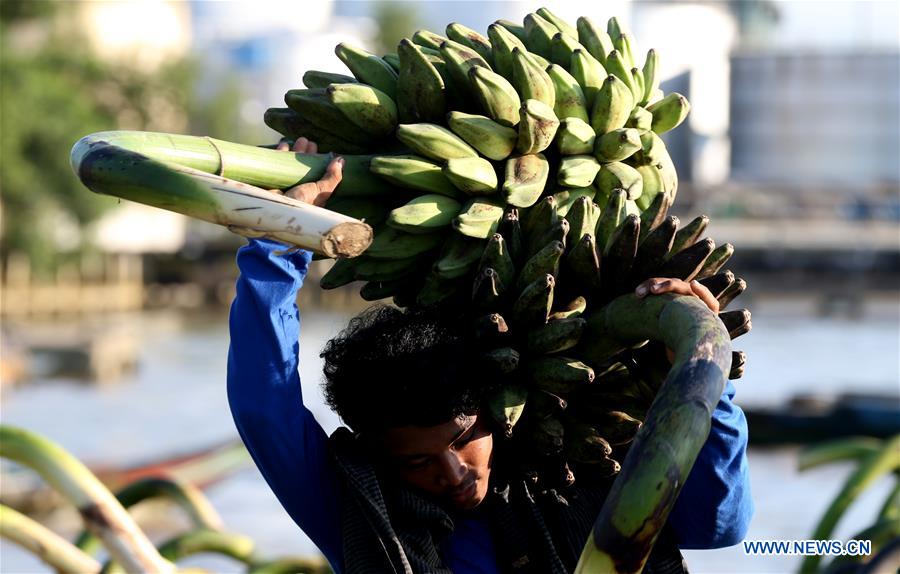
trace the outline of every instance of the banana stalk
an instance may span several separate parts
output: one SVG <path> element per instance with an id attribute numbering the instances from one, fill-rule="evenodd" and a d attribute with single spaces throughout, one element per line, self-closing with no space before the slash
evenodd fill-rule
<path id="1" fill-rule="evenodd" d="M 80 462 L 59 446 L 46 439 L 25 430 L 0 424 L 0 456 L 30 467 L 54 488 L 66 497 L 78 510 L 88 529 L 103 541 L 111 556 L 130 573 L 149 572 L 173 572 L 173 565 L 164 559 L 122 506 L 98 479 Z"/>
<path id="2" fill-rule="evenodd" d="M 146 132 L 114 131 L 91 134 L 78 141 L 71 151 L 71 165 L 81 181 L 91 190 L 158 207 L 228 227 L 234 231 L 251 237 L 267 237 L 298 246 L 331 257 L 352 257 L 362 252 L 372 241 L 372 229 L 360 221 L 268 191 L 273 188 L 285 188 L 304 182 L 315 181 L 322 176 L 330 159 L 328 155 L 294 154 L 200 137 Z M 369 174 L 368 156 L 347 156 L 343 179 L 335 198 L 382 192 L 387 183 Z"/>
<path id="3" fill-rule="evenodd" d="M 595 368 L 619 350 L 649 339 L 660 340 L 676 354 L 673 365 L 632 445 L 595 524 L 576 568 L 577 573 L 610 572 L 640 572 L 709 432 L 711 415 L 724 388 L 731 360 L 731 347 L 728 334 L 712 312 L 698 298 L 679 296 L 662 296 L 640 300 L 627 294 L 589 315 L 583 340 L 592 341 L 580 354 Z"/>
<path id="4" fill-rule="evenodd" d="M 15 510 L 4 505 L 0 505 L 0 536 L 17 544 L 36 556 L 56 571 L 65 574 L 91 574 L 100 572 L 101 564 L 55 533 L 33 520 Z"/>

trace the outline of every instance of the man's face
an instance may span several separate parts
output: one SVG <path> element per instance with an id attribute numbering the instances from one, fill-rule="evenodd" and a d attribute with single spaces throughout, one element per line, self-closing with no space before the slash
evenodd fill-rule
<path id="1" fill-rule="evenodd" d="M 484 500 L 488 490 L 488 482 L 491 469 L 493 443 L 488 421 L 476 415 L 470 416 L 463 415 L 447 423 L 430 427 L 405 426 L 389 429 L 383 435 L 383 442 L 389 458 L 389 465 L 402 480 L 414 488 L 458 510 L 471 510 Z"/>

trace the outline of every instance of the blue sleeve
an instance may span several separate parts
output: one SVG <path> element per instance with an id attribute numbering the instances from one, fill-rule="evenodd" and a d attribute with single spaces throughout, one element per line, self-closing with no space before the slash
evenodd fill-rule
<path id="1" fill-rule="evenodd" d="M 710 549 L 736 545 L 745 537 L 754 509 L 750 488 L 748 464 L 746 454 L 748 430 L 745 416 L 741 409 L 732 402 L 735 392 L 733 383 L 729 380 L 713 414 L 710 433 L 687 479 L 669 519 L 669 523 L 676 533 L 681 549 Z"/>
<path id="2" fill-rule="evenodd" d="M 227 385 L 229 405 L 239 434 L 266 481 L 290 516 L 318 547 L 336 570 L 341 563 L 342 550 L 340 512 L 341 506 L 337 475 L 329 454 L 325 432 L 302 401 L 298 362 L 300 320 L 295 298 L 305 276 L 312 256 L 307 250 L 282 255 L 277 252 L 288 248 L 273 242 L 253 240 L 238 251 L 237 262 L 241 273 L 236 286 L 236 296 L 231 309 Z"/>

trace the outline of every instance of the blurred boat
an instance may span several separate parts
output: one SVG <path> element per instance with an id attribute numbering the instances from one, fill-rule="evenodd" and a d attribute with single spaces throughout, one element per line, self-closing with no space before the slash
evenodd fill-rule
<path id="1" fill-rule="evenodd" d="M 866 436 L 885 438 L 900 433 L 900 397 L 893 395 L 843 394 L 831 399 L 801 395 L 793 397 L 784 407 L 776 409 L 746 409 L 751 445 L 803 444 L 850 436 Z"/>
<path id="2" fill-rule="evenodd" d="M 164 477 L 191 484 L 203 489 L 216 483 L 248 465 L 252 459 L 240 440 L 230 440 L 186 453 L 160 459 L 156 459 L 120 467 L 108 464 L 88 465 L 89 469 L 113 492 L 136 480 L 149 477 Z M 0 502 L 28 515 L 49 513 L 65 501 L 43 481 L 36 473 L 22 466 L 4 464 L 0 476 Z"/>

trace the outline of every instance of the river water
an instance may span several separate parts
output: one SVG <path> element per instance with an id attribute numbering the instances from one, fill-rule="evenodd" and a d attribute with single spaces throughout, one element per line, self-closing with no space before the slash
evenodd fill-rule
<path id="1" fill-rule="evenodd" d="M 171 312 L 156 312 L 118 318 L 115 327 L 131 329 L 140 342 L 138 370 L 115 385 L 93 386 L 68 380 L 44 380 L 3 392 L 2 422 L 42 433 L 85 461 L 125 464 L 197 449 L 236 436 L 225 395 L 225 371 L 228 340 L 226 309 L 216 313 L 200 315 Z M 737 384 L 737 403 L 746 406 L 775 406 L 800 391 L 827 396 L 849 391 L 900 395 L 900 321 L 897 296 L 866 302 L 859 314 L 822 317 L 813 313 L 815 307 L 809 300 L 759 299 L 752 301 L 754 331 L 734 343 L 748 354 L 747 373 Z M 850 465 L 834 465 L 800 473 L 796 472 L 796 448 L 756 449 L 750 451 L 751 483 L 757 508 L 748 539 L 807 539 L 825 508 L 851 469 Z M 255 468 L 249 467 L 206 491 L 228 529 L 254 537 L 263 555 L 315 554 L 315 547 L 285 514 Z M 307 309 L 303 314 L 301 342 L 301 375 L 306 403 L 328 433 L 340 424 L 321 399 L 319 349 L 345 324 L 350 312 Z M 799 563 L 795 557 L 745 556 L 740 546 L 712 551 L 692 551 L 685 553 L 693 572 L 794 572 Z M 870 523 L 891 486 L 886 479 L 870 489 L 851 508 L 837 528 L 835 538 L 847 539 Z M 4 541 L 0 561 L 1 572 L 49 572 L 38 561 Z M 222 558 L 194 557 L 183 564 L 205 566 L 220 572 L 243 571 L 234 563 Z M 54 525 L 71 537 L 72 515 L 54 521 Z"/>

